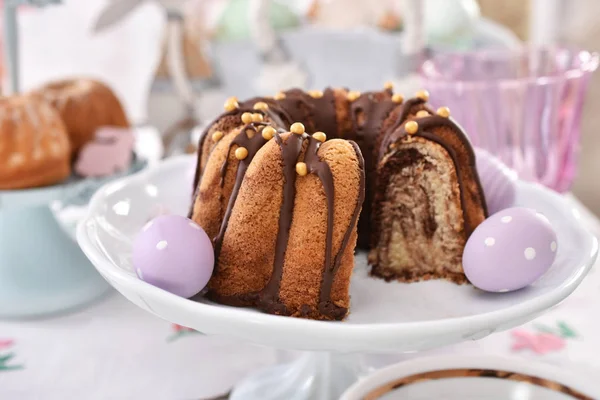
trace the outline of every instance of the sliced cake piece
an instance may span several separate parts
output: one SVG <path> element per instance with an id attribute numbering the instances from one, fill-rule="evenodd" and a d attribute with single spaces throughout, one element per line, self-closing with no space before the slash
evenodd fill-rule
<path id="1" fill-rule="evenodd" d="M 460 283 L 466 282 L 461 263 L 463 249 L 467 239 L 476 226 L 485 219 L 487 212 L 483 194 L 475 167 L 475 159 L 472 147 L 462 129 L 450 118 L 448 110 L 444 108 L 439 111 L 439 115 L 431 115 L 426 111 L 422 111 L 398 128 L 386 138 L 378 166 L 377 185 L 373 206 L 374 216 L 372 238 L 372 248 L 369 257 L 373 275 L 389 280 L 411 281 L 444 278 Z"/>

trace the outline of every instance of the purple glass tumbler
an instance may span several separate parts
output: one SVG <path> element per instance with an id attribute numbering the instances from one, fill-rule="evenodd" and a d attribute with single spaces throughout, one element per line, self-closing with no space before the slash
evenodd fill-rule
<path id="1" fill-rule="evenodd" d="M 434 55 L 423 63 L 420 72 L 424 87 L 430 92 L 432 106 L 450 106 L 453 118 L 466 130 L 474 145 L 490 151 L 518 172 L 521 179 L 535 181 L 561 192 L 569 190 L 575 176 L 579 144 L 581 115 L 591 73 L 597 69 L 599 60 L 598 54 L 562 48 L 548 48 L 534 49 L 527 48 L 520 50 L 489 50 L 461 53 L 442 53 Z"/>

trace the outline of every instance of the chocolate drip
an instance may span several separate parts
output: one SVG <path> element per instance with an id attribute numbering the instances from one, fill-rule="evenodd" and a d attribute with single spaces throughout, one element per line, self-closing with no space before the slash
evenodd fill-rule
<path id="1" fill-rule="evenodd" d="M 448 127 L 457 133 L 455 137 L 461 142 L 463 148 L 468 152 L 467 156 L 469 160 L 469 167 L 475 170 L 475 157 L 472 146 L 463 131 L 452 119 L 434 115 L 418 119 L 419 129 L 414 136 L 422 137 L 439 145 L 445 149 L 454 164 L 458 182 L 460 195 L 461 208 L 463 213 L 463 217 L 466 237 L 469 237 L 475 227 L 471 226 L 468 215 L 465 197 L 466 193 L 462 168 L 460 168 L 460 162 L 455 150 L 451 144 L 447 142 L 440 136 L 428 131 L 428 129 L 443 127 Z M 485 215 L 488 215 L 487 208 L 484 200 L 483 191 L 477 173 L 473 176 L 482 200 L 482 205 Z M 397 141 L 408 135 L 403 126 L 398 132 L 391 135 L 390 140 Z"/>
<path id="2" fill-rule="evenodd" d="M 244 102 L 238 109 L 226 112 L 220 115 L 207 125 L 200 137 L 198 145 L 198 149 L 197 164 L 194 179 L 193 187 L 196 192 L 201 175 L 201 164 L 202 150 L 206 139 L 211 128 L 220 120 L 225 117 L 239 115 L 243 114 L 245 112 L 260 113 L 270 119 L 275 127 L 285 126 L 289 128 L 290 120 L 284 110 L 277 106 L 272 99 L 264 98 L 256 98 Z M 266 102 L 270 108 L 265 111 L 253 109 L 254 104 L 260 101 Z M 196 193 L 194 191 L 194 198 L 196 197 Z"/>
<path id="3" fill-rule="evenodd" d="M 239 108 L 222 114 L 211 122 L 202 133 L 199 140 L 196 169 L 194 177 L 193 189 L 192 204 L 188 213 L 188 218 L 192 219 L 194 205 L 198 195 L 199 187 L 198 187 L 202 172 L 201 169 L 201 161 L 204 143 L 212 126 L 225 117 L 229 116 L 240 115 L 246 112 L 260 113 L 267 117 L 272 122 L 275 127 L 285 126 L 289 127 L 290 121 L 284 110 L 277 106 L 272 99 L 264 98 L 254 98 L 243 103 Z M 254 104 L 260 101 L 266 102 L 270 107 L 265 111 L 253 109 Z"/>
<path id="4" fill-rule="evenodd" d="M 313 98 L 301 89 L 291 89 L 285 92 L 286 97 L 276 102 L 289 118 L 289 123 L 298 122 L 304 122 L 307 126 L 307 131 L 313 131 L 320 130 L 331 136 L 337 136 L 338 132 L 335 105 L 335 93 L 333 89 L 328 88 L 323 92 L 323 96 L 319 98 Z"/>
<path id="5" fill-rule="evenodd" d="M 352 123 L 352 132 L 346 137 L 357 142 L 362 151 L 365 164 L 367 198 L 363 207 L 362 217 L 359 220 L 359 246 L 363 248 L 368 248 L 371 229 L 371 209 L 373 193 L 373 187 L 375 179 L 377 156 L 376 147 L 383 123 L 388 117 L 395 107 L 400 106 L 391 100 L 391 91 L 387 90 L 382 92 L 369 92 L 361 94 L 362 95 L 350 104 L 350 116 Z M 364 121 L 359 120 L 364 117 Z"/>
<path id="6" fill-rule="evenodd" d="M 208 124 L 202 133 L 199 140 L 198 147 L 197 163 L 196 168 L 193 185 L 194 193 L 194 198 L 195 200 L 198 185 L 201 175 L 201 165 L 202 151 L 204 143 L 206 139 L 211 128 L 221 119 L 225 117 L 243 113 L 245 111 L 251 111 L 249 110 L 236 109 L 231 111 L 226 112 L 220 115 Z"/>
<path id="7" fill-rule="evenodd" d="M 311 97 L 301 89 L 291 89 L 285 92 L 285 97 L 276 101 L 279 106 L 286 114 L 289 118 L 290 123 L 301 121 L 305 123 L 308 122 L 313 107 L 310 101 L 314 99 Z M 310 131 L 314 130 L 314 126 L 307 126 L 307 130 Z"/>
<path id="8" fill-rule="evenodd" d="M 313 98 L 309 101 L 312 103 L 312 108 L 313 122 L 315 130 L 319 130 L 331 136 L 338 136 L 338 130 L 335 105 L 335 94 L 333 89 L 327 88 L 323 93 L 322 98 Z"/>
<path id="9" fill-rule="evenodd" d="M 403 103 L 399 114 L 395 121 L 386 132 L 389 133 L 382 138 L 378 151 L 382 157 L 386 152 L 390 144 L 398 140 L 397 130 L 405 123 L 412 110 L 417 106 L 426 104 L 423 99 L 415 97 L 407 100 Z"/>
<path id="10" fill-rule="evenodd" d="M 333 224 L 333 179 L 331 183 L 330 195 L 328 196 L 327 181 L 321 178 L 327 196 L 328 206 L 328 228 L 326 249 L 329 249 L 329 254 L 326 250 L 326 256 L 325 265 L 323 271 L 318 308 L 321 313 L 334 319 L 342 319 L 347 313 L 347 309 L 336 305 L 332 302 L 331 295 L 334 280 L 337 274 L 343 255 L 355 226 L 365 197 L 365 185 L 364 162 L 361 152 L 356 142 L 350 141 L 350 143 L 353 147 L 358 160 L 360 173 L 359 191 L 357 201 L 347 229 L 344 234 L 340 248 L 334 259 L 333 264 L 330 264 L 330 258 L 332 242 Z M 317 171 L 318 177 L 323 169 L 331 176 L 331 172 L 327 164 L 319 160 L 315 150 L 315 157 L 310 160 L 311 164 L 317 160 L 318 164 L 314 167 L 310 167 L 311 171 Z M 326 170 L 320 164 L 327 166 Z M 307 166 L 309 165 L 309 161 L 307 161 Z"/>
<path id="11" fill-rule="evenodd" d="M 244 108 L 252 109 L 253 112 L 261 112 L 271 120 L 275 126 L 289 128 L 290 124 L 294 122 L 290 117 L 288 113 L 280 106 L 278 102 L 271 98 L 261 97 L 256 97 L 243 102 L 239 107 Z M 257 102 L 262 102 L 266 103 L 269 107 L 266 111 L 258 110 L 254 110 L 253 107 Z"/>
<path id="12" fill-rule="evenodd" d="M 395 122 L 390 129 L 390 131 L 393 131 L 400 127 L 407 119 L 411 111 L 415 106 L 422 105 L 426 103 L 422 98 L 415 97 L 410 99 L 403 103 L 401 111 L 397 118 Z"/>
<path id="13" fill-rule="evenodd" d="M 247 169 L 250 163 L 258 151 L 267 142 L 258 131 L 257 126 L 265 127 L 266 123 L 251 123 L 243 127 L 241 131 L 230 144 L 225 161 L 220 169 L 221 179 L 220 183 L 222 188 L 223 187 L 231 150 L 233 145 L 244 147 L 248 150 L 248 154 L 246 158 L 239 161 L 238 167 L 236 173 L 236 179 L 224 216 L 218 235 L 213 239 L 214 245 L 215 260 L 217 260 L 220 254 L 222 243 L 232 210 L 238 195 L 239 190 Z M 254 135 L 249 136 L 246 131 L 253 131 Z M 219 263 L 215 262 L 215 270 Z"/>
<path id="14" fill-rule="evenodd" d="M 365 161 L 367 177 L 369 182 L 375 169 L 375 162 L 376 158 L 375 147 L 376 140 L 381 130 L 383 123 L 398 104 L 393 102 L 389 90 L 382 92 L 370 92 L 362 94 L 359 98 L 352 102 L 350 108 L 350 114 L 353 131 L 349 138 L 356 141 L 362 150 Z M 361 115 L 364 120 L 361 124 Z"/>
<path id="15" fill-rule="evenodd" d="M 372 149 L 371 139 L 377 136 L 384 121 L 390 113 L 398 104 L 391 100 L 391 95 L 389 91 L 382 92 L 370 92 L 364 93 L 357 99 L 350 104 L 350 116 L 352 120 L 352 128 L 357 142 L 363 142 L 368 145 L 370 144 Z M 361 115 L 365 118 L 362 125 L 359 120 Z"/>
<path id="16" fill-rule="evenodd" d="M 305 134 L 301 135 L 291 134 L 284 143 L 280 135 L 275 135 L 275 139 L 280 148 L 282 156 L 284 177 L 283 198 L 282 204 L 280 210 L 280 214 L 273 270 L 270 280 L 261 292 L 258 299 L 267 310 L 285 314 L 285 307 L 280 301 L 278 296 L 281 282 L 283 275 L 283 268 L 285 257 L 293 215 L 293 211 L 296 189 L 295 191 L 296 173 L 295 168 L 297 160 L 302 150 L 303 141 L 308 135 Z"/>
<path id="17" fill-rule="evenodd" d="M 338 307 L 330 301 L 331 283 L 335 274 L 332 258 L 334 210 L 334 189 L 333 176 L 329 166 L 326 162 L 319 160 L 318 151 L 321 145 L 320 141 L 310 137 L 308 147 L 304 159 L 309 173 L 317 175 L 323 186 L 327 204 L 327 230 L 326 235 L 325 258 L 323 269 L 318 308 L 322 314 L 335 318 L 343 318 L 347 311 L 345 308 Z"/>

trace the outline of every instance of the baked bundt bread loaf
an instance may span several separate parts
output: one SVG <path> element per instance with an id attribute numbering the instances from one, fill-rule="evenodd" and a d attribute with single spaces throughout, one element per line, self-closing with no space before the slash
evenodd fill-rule
<path id="1" fill-rule="evenodd" d="M 358 236 L 361 247 L 371 249 L 372 274 L 386 279 L 411 280 L 431 278 L 449 278 L 457 282 L 464 282 L 460 257 L 467 236 L 486 215 L 485 203 L 475 168 L 472 149 L 462 130 L 450 119 L 448 108 L 439 109 L 439 116 L 426 104 L 429 94 L 423 90 L 407 102 L 387 84 L 385 90 L 365 93 L 329 88 L 322 92 L 294 89 L 279 93 L 271 98 L 254 98 L 240 104 L 236 98 L 230 98 L 225 105 L 226 112 L 210 123 L 200 139 L 191 218 L 198 222 L 215 241 L 216 271 L 209 285 L 208 296 L 219 302 L 236 305 L 253 305 L 272 313 L 322 319 L 341 319 L 346 315 L 351 267 L 343 262 L 331 272 L 331 263 L 310 260 L 320 253 L 313 249 L 306 251 L 314 240 L 323 248 L 323 241 L 311 239 L 333 230 L 332 258 L 336 254 L 339 232 L 350 228 L 345 219 L 359 208 L 363 197 L 355 184 L 351 185 L 353 195 L 337 202 L 337 191 L 350 188 L 343 181 L 356 182 L 357 172 L 364 168 L 365 198 L 358 223 Z M 332 207 L 323 207 L 326 184 L 321 185 L 315 178 L 294 180 L 297 193 L 291 216 L 278 208 L 289 184 L 290 161 L 286 161 L 287 147 L 298 140 L 294 135 L 275 133 L 292 130 L 300 125 L 320 140 L 326 137 L 351 140 L 332 140 L 323 144 L 318 152 L 319 160 L 327 159 L 335 179 L 333 184 L 336 201 Z M 263 243 L 262 228 L 266 229 L 269 238 L 281 231 L 281 223 L 298 227 L 288 231 L 284 247 Z M 343 223 L 328 230 L 322 216 L 320 224 L 311 225 L 314 215 L 323 215 L 324 210 L 333 210 L 333 220 L 344 217 Z M 354 241 L 351 236 L 341 251 L 341 259 L 351 264 Z M 303 160 L 314 139 L 304 135 L 306 142 L 293 160 Z M 313 182 L 313 190 L 300 191 L 300 182 Z M 342 169 L 332 167 L 340 160 L 350 164 Z M 405 252 L 409 243 L 414 243 L 419 249 Z M 414 124 L 422 120 L 424 129 L 414 129 Z M 294 225 L 294 221 L 307 217 L 307 221 Z M 346 155 L 337 159 L 329 155 L 338 153 Z M 411 161 L 419 153 L 423 161 Z M 302 227 L 311 227 L 309 235 Z M 308 210 L 301 217 L 298 210 Z M 444 256 L 434 259 L 433 253 Z"/>
<path id="2" fill-rule="evenodd" d="M 58 113 L 44 100 L 33 96 L 14 96 L 0 98 L 0 190 L 29 188 L 54 184 L 67 178 L 70 174 L 71 149 L 67 132 L 64 124 Z"/>
<path id="3" fill-rule="evenodd" d="M 56 108 L 64 121 L 72 144 L 72 152 L 75 156 L 82 146 L 94 139 L 94 135 L 97 129 L 102 126 L 129 127 L 129 123 L 120 101 L 109 87 L 102 83 L 91 79 L 69 79 L 50 83 L 38 89 L 35 93 L 42 96 Z"/>

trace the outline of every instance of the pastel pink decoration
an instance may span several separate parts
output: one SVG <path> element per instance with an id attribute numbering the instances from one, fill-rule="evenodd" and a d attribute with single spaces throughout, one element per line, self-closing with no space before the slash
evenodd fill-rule
<path id="1" fill-rule="evenodd" d="M 544 354 L 555 351 L 559 351 L 565 347 L 566 343 L 564 339 L 549 333 L 532 333 L 522 330 L 515 330 L 511 332 L 513 339 L 512 351 L 530 350 L 537 354 Z"/>
<path id="2" fill-rule="evenodd" d="M 110 127 L 101 127 L 96 132 L 94 141 L 87 143 L 80 152 L 75 167 L 75 171 L 78 175 L 86 177 L 98 177 L 109 176 L 115 173 L 126 170 L 131 165 L 133 157 L 133 151 L 135 139 L 132 130 L 128 128 Z"/>
<path id="3" fill-rule="evenodd" d="M 9 339 L 0 339 L 0 350 L 8 349 L 9 348 L 13 346 L 14 342 L 13 340 Z"/>

